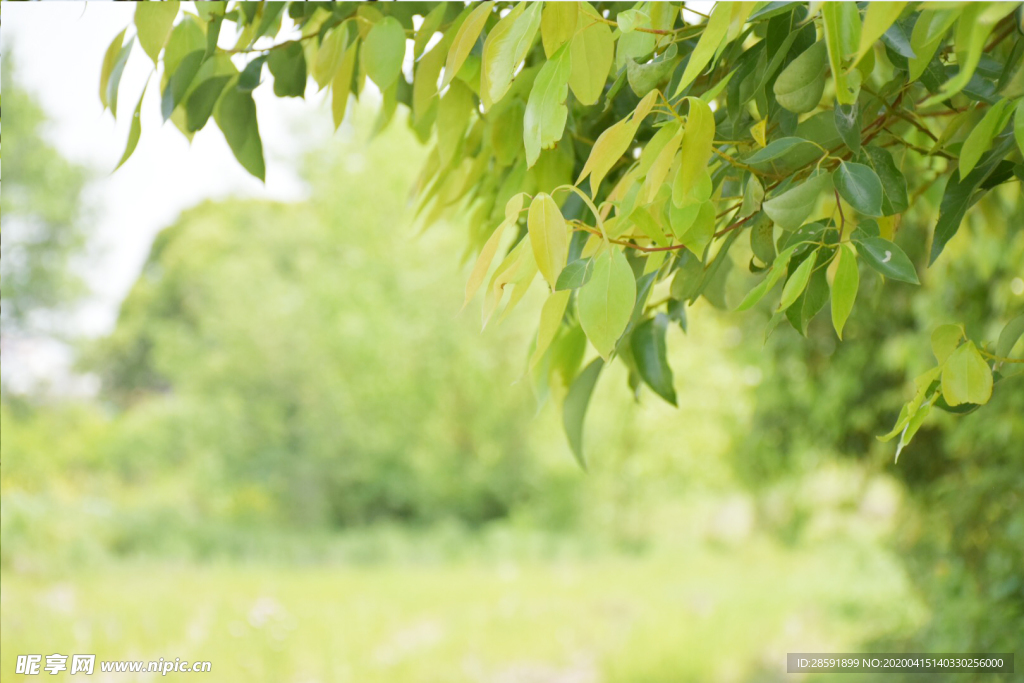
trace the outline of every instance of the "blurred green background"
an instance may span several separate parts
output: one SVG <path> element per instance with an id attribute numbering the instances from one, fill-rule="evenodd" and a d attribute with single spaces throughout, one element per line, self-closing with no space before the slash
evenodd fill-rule
<path id="1" fill-rule="evenodd" d="M 929 365 L 928 332 L 939 322 L 963 321 L 971 334 L 990 339 L 1024 302 L 1024 204 L 1015 183 L 978 206 L 922 287 L 866 280 L 844 344 L 838 345 L 828 319 L 813 320 L 806 340 L 782 328 L 762 345 L 767 310 L 741 316 L 696 305 L 687 330 L 672 329 L 669 344 L 681 406 L 674 410 L 649 393 L 631 397 L 622 368 L 605 373 L 586 421 L 592 472 L 580 472 L 563 441 L 557 411 L 537 398 L 523 371 L 542 293 L 481 334 L 476 307 L 459 312 L 466 273 L 462 225 L 436 225 L 419 235 L 406 199 L 423 151 L 401 124 L 370 141 L 373 112 L 362 109 L 351 133 L 322 144 L 303 170 L 312 198 L 295 204 L 244 199 L 202 203 L 161 232 L 109 336 L 71 340 L 78 374 L 101 378 L 98 393 L 72 396 L 48 390 L 2 391 L 1 545 L 2 677 L 11 676 L 18 653 L 96 653 L 99 659 L 209 659 L 217 681 L 467 681 L 551 683 L 783 680 L 786 651 L 1019 651 L 1024 638 L 1024 390 L 1009 380 L 983 410 L 963 418 L 941 416 L 926 425 L 895 465 L 892 446 L 875 441 L 893 422 L 913 377 Z M 2 319 L 5 338 L 56 335 L 85 288 L 73 265 L 91 234 L 82 191 L 91 173 L 65 160 L 44 140 L 42 111 L 18 85 L 4 58 L 8 140 L 4 148 Z M 901 228 L 901 243 L 919 264 L 941 188 L 933 188 Z"/>

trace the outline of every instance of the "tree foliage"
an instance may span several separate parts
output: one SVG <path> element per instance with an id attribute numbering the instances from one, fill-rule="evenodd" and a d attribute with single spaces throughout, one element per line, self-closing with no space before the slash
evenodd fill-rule
<path id="1" fill-rule="evenodd" d="M 268 74 L 279 97 L 304 97 L 313 90 L 328 91 L 335 124 L 342 125 L 349 99 L 376 90 L 383 99 L 376 128 L 387 126 L 400 103 L 409 108 L 411 128 L 431 149 L 416 184 L 418 218 L 425 226 L 455 216 L 468 226 L 467 252 L 479 254 L 467 285 L 467 302 L 482 290 L 484 322 L 502 318 L 520 303 L 534 281 L 549 289 L 528 371 L 564 403 L 565 428 L 576 456 L 584 464 L 582 424 L 591 392 L 606 364 L 616 359 L 629 367 L 631 389 L 645 385 L 671 403 L 676 394 L 665 348 L 668 324 L 686 325 L 687 308 L 700 298 L 728 308 L 736 285 L 748 288 L 737 308 L 772 307 L 766 335 L 784 321 L 802 335 L 828 302 L 837 336 L 855 308 L 864 278 L 883 278 L 891 290 L 917 286 L 922 277 L 898 228 L 907 213 L 935 216 L 928 264 L 943 255 L 971 207 L 991 192 L 1018 192 L 1024 173 L 1024 14 L 1019 3 L 982 2 L 950 7 L 913 3 L 843 3 L 719 2 L 706 17 L 675 3 L 458 3 L 204 2 L 191 7 L 168 2 L 137 4 L 134 29 L 116 36 L 104 59 L 99 96 L 115 115 L 119 76 L 136 40 L 156 65 L 163 115 L 189 137 L 214 119 L 242 167 L 262 179 L 265 167 L 253 92 Z M 890 434 L 904 448 L 933 408 L 963 413 L 983 404 L 1020 363 L 1009 357 L 1024 328 L 1020 315 L 995 340 L 968 339 L 956 321 L 942 321 L 931 341 L 938 364 L 922 375 Z M 140 140 L 137 104 L 123 164 Z M 587 340 L 600 357 L 585 363 Z"/>

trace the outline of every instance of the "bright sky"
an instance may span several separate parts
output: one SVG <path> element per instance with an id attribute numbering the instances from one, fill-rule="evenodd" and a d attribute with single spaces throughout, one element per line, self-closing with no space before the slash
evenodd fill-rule
<path id="1" fill-rule="evenodd" d="M 0 25 L 0 44 L 15 56 L 18 80 L 35 95 L 52 121 L 45 134 L 65 156 L 93 168 L 97 175 L 85 198 L 95 209 L 96 222 L 93 228 L 100 253 L 90 259 L 88 279 L 97 296 L 76 320 L 76 327 L 86 334 L 100 334 L 112 328 L 119 304 L 137 276 L 155 234 L 187 208 L 207 198 L 240 195 L 285 199 L 301 198 L 305 188 L 292 169 L 297 146 L 328 138 L 332 130 L 327 109 L 299 99 L 279 99 L 265 86 L 255 91 L 267 164 L 266 185 L 248 175 L 234 159 L 219 130 L 212 122 L 189 143 L 172 124 L 161 125 L 158 89 L 151 83 L 143 106 L 141 142 L 131 159 L 117 173 L 110 174 L 123 152 L 132 109 L 153 64 L 136 44 L 124 73 L 119 98 L 119 119 L 116 123 L 108 112 L 103 112 L 97 94 L 101 60 L 110 40 L 133 20 L 134 3 L 5 3 L 6 22 Z M 310 93 L 310 98 L 319 104 L 321 96 Z"/>

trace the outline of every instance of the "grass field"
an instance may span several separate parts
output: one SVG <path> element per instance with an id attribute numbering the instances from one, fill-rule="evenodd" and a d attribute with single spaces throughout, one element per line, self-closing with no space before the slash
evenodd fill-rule
<path id="1" fill-rule="evenodd" d="M 334 682 L 338 681 L 548 683 L 774 680 L 781 677 L 787 650 L 841 651 L 877 635 L 909 631 L 923 617 L 896 562 L 875 549 L 823 545 L 797 550 L 757 541 L 737 548 L 700 548 L 694 552 L 544 563 L 476 562 L 365 567 L 179 566 L 122 565 L 65 580 L 5 574 L 2 580 L 2 670 L 7 681 L 19 653 L 95 653 L 98 659 L 183 659 L 212 661 L 211 681 Z M 134 680 L 123 674 L 106 674 L 109 680 Z"/>

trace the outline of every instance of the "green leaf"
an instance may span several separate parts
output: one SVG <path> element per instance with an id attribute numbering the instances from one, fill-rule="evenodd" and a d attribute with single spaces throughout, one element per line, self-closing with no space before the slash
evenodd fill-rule
<path id="1" fill-rule="evenodd" d="M 423 22 L 417 31 L 414 40 L 414 60 L 419 60 L 430 40 L 440 27 L 444 20 L 448 5 L 445 3 L 438 3 L 424 18 Z"/>
<path id="2" fill-rule="evenodd" d="M 678 237 L 695 256 L 702 259 L 706 248 L 713 238 L 715 230 L 715 205 L 710 200 L 699 203 L 696 215 L 687 229 Z"/>
<path id="3" fill-rule="evenodd" d="M 481 66 L 481 98 L 485 111 L 502 99 L 510 87 L 514 73 L 532 46 L 540 25 L 541 15 L 541 4 L 521 2 L 508 14 L 498 22 L 488 35 L 484 44 Z"/>
<path id="4" fill-rule="evenodd" d="M 667 359 L 666 334 L 669 322 L 668 316 L 659 312 L 655 317 L 639 324 L 633 332 L 631 338 L 631 347 L 639 375 L 652 390 L 673 406 L 677 406 L 677 398 L 673 383 L 673 375 Z"/>
<path id="5" fill-rule="evenodd" d="M 764 187 L 755 175 L 751 174 L 744 188 L 743 200 L 740 211 L 739 216 L 749 216 L 760 210 L 764 199 Z"/>
<path id="6" fill-rule="evenodd" d="M 678 50 L 674 42 L 666 50 L 649 62 L 638 63 L 632 59 L 628 59 L 626 67 L 627 81 L 633 91 L 638 97 L 642 97 L 655 88 L 669 77 L 675 68 L 678 61 L 677 55 Z"/>
<path id="7" fill-rule="evenodd" d="M 672 201 L 677 207 L 682 205 L 700 178 L 706 174 L 706 166 L 711 156 L 715 129 L 714 115 L 707 103 L 695 97 L 686 97 L 690 105 L 681 145 L 681 161 L 678 173 L 673 186 Z"/>
<path id="8" fill-rule="evenodd" d="M 754 223 L 751 229 L 750 243 L 753 254 L 765 264 L 769 266 L 774 262 L 776 255 L 776 248 L 774 240 L 774 227 L 771 222 L 762 218 Z"/>
<path id="9" fill-rule="evenodd" d="M 239 76 L 238 87 L 243 90 L 252 91 L 262 83 L 262 68 L 268 58 L 265 56 L 261 56 L 249 62 L 245 67 Z"/>
<path id="10" fill-rule="evenodd" d="M 1024 333 L 1024 313 L 1009 321 L 1001 332 L 997 341 L 995 348 L 995 355 L 1008 358 L 1015 345 Z"/>
<path id="11" fill-rule="evenodd" d="M 541 30 L 542 42 L 546 56 L 550 58 L 564 45 L 572 39 L 576 29 L 578 20 L 579 2 L 546 2 L 542 13 Z"/>
<path id="12" fill-rule="evenodd" d="M 990 149 L 996 135 L 1000 133 L 1007 124 L 1011 113 L 1009 106 L 1011 102 L 1007 99 L 1001 99 L 987 110 L 985 114 L 970 132 L 961 149 L 958 170 L 961 177 L 966 177 L 974 168 L 984 153 Z"/>
<path id="13" fill-rule="evenodd" d="M 967 403 L 980 405 L 988 402 L 992 394 L 993 379 L 991 369 L 972 341 L 968 341 L 954 351 L 944 363 L 941 378 L 942 396 L 950 407 Z"/>
<path id="14" fill-rule="evenodd" d="M 220 54 L 208 59 L 204 62 L 193 80 L 191 92 L 186 95 L 185 105 L 186 121 L 185 129 L 189 132 L 194 132 L 204 127 L 214 110 L 215 105 L 228 82 L 233 78 L 237 71 L 230 59 L 227 55 Z"/>
<path id="15" fill-rule="evenodd" d="M 525 193 L 519 193 L 512 196 L 506 204 L 505 209 L 504 219 L 497 227 L 482 248 L 467 283 L 463 308 L 467 305 L 479 289 L 493 260 L 499 246 L 501 238 L 506 228 L 517 223 L 524 203 Z"/>
<path id="16" fill-rule="evenodd" d="M 301 43 L 292 43 L 280 49 L 272 50 L 269 54 L 267 62 L 268 69 L 274 78 L 274 94 L 279 97 L 303 97 L 307 83 L 305 54 Z"/>
<path id="17" fill-rule="evenodd" d="M 875 236 L 857 239 L 857 244 L 860 255 L 867 264 L 884 276 L 913 284 L 920 284 L 915 268 L 905 253 L 894 243 L 883 238 Z"/>
<path id="18" fill-rule="evenodd" d="M 833 182 L 841 197 L 856 210 L 865 215 L 876 217 L 882 215 L 882 208 L 883 190 L 881 182 L 875 172 L 868 166 L 862 164 L 843 161 L 837 169 L 832 174 Z"/>
<path id="19" fill-rule="evenodd" d="M 598 13 L 587 3 L 582 3 L 578 14 L 576 32 L 570 44 L 571 70 L 569 84 L 575 97 L 581 104 L 589 106 L 597 102 L 604 89 L 614 58 L 614 41 L 611 28 L 599 20 L 594 20 Z"/>
<path id="20" fill-rule="evenodd" d="M 136 4 L 135 13 L 135 21 L 139 43 L 155 64 L 160 53 L 169 38 L 180 3 L 176 0 L 168 0 L 161 2 L 141 2 Z"/>
<path id="21" fill-rule="evenodd" d="M 832 189 L 833 185 L 832 176 L 827 173 L 820 173 L 807 179 L 795 187 L 790 188 L 785 192 L 763 203 L 762 208 L 772 221 L 785 230 L 790 231 L 799 228 L 814 210 L 820 195 Z"/>
<path id="22" fill-rule="evenodd" d="M 616 16 L 616 22 L 620 30 L 623 34 L 627 34 L 633 32 L 635 28 L 649 21 L 650 17 L 639 10 L 634 9 L 619 12 Z"/>
<path id="23" fill-rule="evenodd" d="M 908 60 L 909 66 L 909 77 L 911 81 L 916 81 L 925 73 L 945 35 L 955 22 L 960 13 L 955 9 L 924 9 L 918 16 L 911 33 L 911 47 L 915 54 Z"/>
<path id="24" fill-rule="evenodd" d="M 885 34 L 898 18 L 908 3 L 904 2 L 868 2 L 867 9 L 859 40 L 859 45 L 852 66 L 856 66 L 878 40 Z"/>
<path id="25" fill-rule="evenodd" d="M 902 213 L 909 208 L 909 201 L 906 178 L 898 168 L 889 152 L 883 148 L 867 145 L 864 149 L 866 162 L 875 172 L 881 182 L 883 191 L 882 206 L 882 214 L 886 216 Z"/>
<path id="26" fill-rule="evenodd" d="M 841 104 L 837 103 L 834 109 L 834 119 L 837 131 L 842 139 L 849 149 L 855 152 L 859 151 L 861 147 L 861 131 L 862 125 L 859 105 L 855 102 L 851 104 Z"/>
<path id="27" fill-rule="evenodd" d="M 169 119 L 177 106 L 183 99 L 205 58 L 205 50 L 198 50 L 190 53 L 183 58 L 169 80 L 161 98 L 161 111 L 164 121 Z"/>
<path id="28" fill-rule="evenodd" d="M 961 325 L 951 324 L 944 324 L 936 328 L 931 335 L 931 344 L 933 352 L 940 365 L 946 362 L 946 361 L 959 345 L 960 341 L 964 338 L 964 330 Z"/>
<path id="29" fill-rule="evenodd" d="M 141 136 L 141 107 L 148 83 L 147 79 L 133 114 L 125 151 L 114 170 L 120 168 L 130 157 L 136 148 Z"/>
<path id="30" fill-rule="evenodd" d="M 636 297 L 636 283 L 633 273 L 622 251 L 611 246 L 595 259 L 594 272 L 590 281 L 579 289 L 577 307 L 581 325 L 588 338 L 601 356 L 607 360 L 610 356 L 629 321 Z"/>
<path id="31" fill-rule="evenodd" d="M 383 91 L 390 87 L 400 75 L 405 52 L 405 32 L 400 22 L 393 17 L 386 17 L 370 29 L 364 41 L 361 55 L 362 63 L 368 77 Z"/>
<path id="32" fill-rule="evenodd" d="M 800 263 L 786 282 L 784 286 L 779 306 L 778 311 L 783 311 L 789 308 L 797 299 L 804 290 L 808 282 L 816 260 L 814 254 L 811 254 Z"/>
<path id="33" fill-rule="evenodd" d="M 842 339 L 842 330 L 853 308 L 859 287 L 859 273 L 855 253 L 848 245 L 842 244 L 837 255 L 838 262 L 831 288 L 831 311 L 833 324 L 839 338 Z"/>
<path id="34" fill-rule="evenodd" d="M 568 227 L 554 199 L 546 193 L 539 193 L 532 201 L 528 215 L 528 233 L 537 265 L 542 275 L 552 288 L 555 288 L 557 280 L 565 264 L 568 252 Z"/>
<path id="35" fill-rule="evenodd" d="M 824 43 L 819 41 L 815 43 L 796 58 L 780 73 L 773 87 L 773 91 L 780 106 L 796 114 L 806 113 L 815 109 L 821 100 L 826 80 L 825 76 L 828 68 L 827 51 Z"/>
<path id="36" fill-rule="evenodd" d="M 757 151 L 745 159 L 745 163 L 752 165 L 776 161 L 785 157 L 795 149 L 809 149 L 814 145 L 803 138 L 793 137 L 784 137 L 771 142 L 765 147 Z"/>
<path id="37" fill-rule="evenodd" d="M 125 45 L 123 41 L 127 28 L 116 36 L 107 49 L 102 63 L 99 90 L 100 99 L 104 109 L 110 107 L 116 118 L 116 101 L 118 88 L 121 75 L 128 57 L 133 38 Z"/>
<path id="38" fill-rule="evenodd" d="M 530 92 L 523 120 L 524 141 L 528 168 L 532 167 L 539 157 L 542 149 L 550 149 L 562 138 L 568 113 L 565 103 L 568 92 L 568 82 L 571 71 L 569 47 L 563 45 L 541 68 Z"/>
<path id="39" fill-rule="evenodd" d="M 583 446 L 583 429 L 585 416 L 594 387 L 604 365 L 604 359 L 598 358 L 592 361 L 579 375 L 573 382 L 566 396 L 563 406 L 563 424 L 573 453 L 577 461 L 585 471 L 587 467 Z"/>
<path id="40" fill-rule="evenodd" d="M 674 96 L 682 94 L 714 59 L 727 35 L 732 17 L 732 3 L 717 3 L 714 7 L 697 44 L 692 53 L 677 87 Z"/>
<path id="41" fill-rule="evenodd" d="M 558 277 L 555 288 L 558 291 L 576 289 L 588 283 L 592 277 L 594 260 L 591 258 L 584 258 L 575 260 L 567 264 Z"/>
<path id="42" fill-rule="evenodd" d="M 239 163 L 250 173 L 261 180 L 265 180 L 265 169 L 262 145 L 257 123 L 256 108 L 251 92 L 242 91 L 232 84 L 226 88 L 217 103 L 214 113 L 214 118 Z"/>

